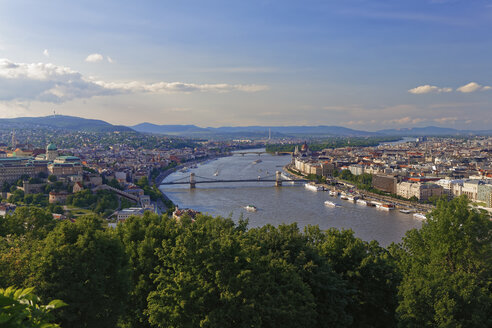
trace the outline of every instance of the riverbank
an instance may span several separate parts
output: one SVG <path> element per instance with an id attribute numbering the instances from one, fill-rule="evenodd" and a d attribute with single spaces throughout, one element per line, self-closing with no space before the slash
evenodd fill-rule
<path id="1" fill-rule="evenodd" d="M 372 201 L 390 203 L 394 204 L 396 208 L 407 210 L 422 212 L 427 212 L 435 208 L 435 206 L 428 204 L 419 204 L 395 198 L 389 196 L 381 195 L 364 190 L 357 189 L 354 185 L 338 179 L 332 178 L 331 180 L 339 186 L 343 184 L 344 188 L 326 184 L 320 184 L 327 190 L 332 190 L 340 192 L 345 192 L 349 190 L 354 190 L 365 199 Z M 295 177 L 298 179 L 306 177 L 292 170 L 292 164 L 288 164 L 283 167 L 283 171 L 290 177 Z"/>

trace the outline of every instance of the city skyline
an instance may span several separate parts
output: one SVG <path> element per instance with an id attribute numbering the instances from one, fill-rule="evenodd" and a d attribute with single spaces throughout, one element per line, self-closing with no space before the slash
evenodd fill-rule
<path id="1" fill-rule="evenodd" d="M 296 125 L 335 125 L 372 131 L 381 129 L 433 125 L 464 129 L 488 129 L 492 122 L 492 65 L 490 61 L 492 46 L 492 1 L 426 0 L 407 2 L 349 0 L 342 3 L 334 1 L 283 2 L 259 1 L 240 3 L 221 1 L 143 4 L 129 1 L 97 3 L 92 1 L 81 3 L 19 1 L 0 3 L 0 81 L 0 117 L 47 116 L 55 110 L 59 114 L 101 119 L 114 124 L 132 125 L 146 121 L 157 124 L 194 124 L 199 126 Z"/>

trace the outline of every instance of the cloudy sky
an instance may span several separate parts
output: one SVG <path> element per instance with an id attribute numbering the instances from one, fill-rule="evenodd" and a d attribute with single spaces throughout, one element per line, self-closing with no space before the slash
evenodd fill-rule
<path id="1" fill-rule="evenodd" d="M 101 119 L 117 124 L 132 125 L 146 121 L 161 124 L 195 124 L 201 126 L 250 125 L 339 125 L 357 129 L 374 130 L 385 128 L 433 125 L 469 129 L 491 129 L 492 122 L 492 0 L 277 0 L 252 0 L 112 1 L 0 0 L 0 117 L 43 116 L 56 113 Z"/>

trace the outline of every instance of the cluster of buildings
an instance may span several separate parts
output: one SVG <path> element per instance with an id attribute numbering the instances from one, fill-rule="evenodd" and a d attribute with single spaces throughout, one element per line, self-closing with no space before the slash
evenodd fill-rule
<path id="1" fill-rule="evenodd" d="M 304 174 L 313 174 L 331 177 L 334 170 L 349 170 L 353 175 L 372 174 L 372 187 L 379 190 L 405 198 L 425 201 L 432 197 L 439 197 L 443 195 L 450 197 L 465 195 L 473 202 L 477 202 L 486 207 L 492 207 L 492 137 L 478 137 L 465 139 L 457 138 L 435 138 L 420 138 L 416 140 L 398 143 L 383 144 L 376 147 L 348 147 L 332 149 L 325 149 L 319 152 L 312 152 L 306 144 L 294 151 L 292 167 Z"/>
<path id="2" fill-rule="evenodd" d="M 49 202 L 64 204 L 70 194 L 89 188 L 94 192 L 101 189 L 109 189 L 130 201 L 135 206 L 115 212 L 115 217 L 121 221 L 132 215 L 142 215 L 147 210 L 157 211 L 156 206 L 136 183 L 143 178 L 151 178 L 153 172 L 157 172 L 173 164 L 177 165 L 184 162 L 205 158 L 217 156 L 230 149 L 253 146 L 254 142 L 234 141 L 204 141 L 190 142 L 194 147 L 186 146 L 186 142 L 176 140 L 177 145 L 173 146 L 173 140 L 167 140 L 168 147 L 159 147 L 152 149 L 147 149 L 148 140 L 141 136 L 127 136 L 132 139 L 108 144 L 107 137 L 103 134 L 99 135 L 101 142 L 97 142 L 98 134 L 81 134 L 71 136 L 81 142 L 59 150 L 52 142 L 44 148 L 37 148 L 28 143 L 23 144 L 18 142 L 13 131 L 11 143 L 0 143 L 0 186 L 16 184 L 16 188 L 22 190 L 26 194 L 43 193 L 49 176 L 56 176 L 57 180 L 68 186 L 67 190 L 49 191 Z M 125 190 L 116 189 L 105 183 L 115 179 Z M 12 193 L 4 190 L 2 194 L 2 198 L 8 198 Z M 39 136 L 35 134 L 29 137 L 39 143 Z M 11 211 L 12 207 L 5 206 L 4 212 Z M 17 183 L 20 178 L 24 181 L 21 187 Z"/>
<path id="3" fill-rule="evenodd" d="M 59 156 L 57 147 L 53 144 L 49 144 L 45 149 L 35 149 L 28 147 L 11 151 L 7 150 L 5 146 L 0 146 L 0 184 L 3 184 L 4 182 L 11 183 L 16 181 L 22 177 L 30 177 L 34 178 L 43 174 L 47 176 L 52 175 L 67 178 L 81 176 L 83 170 L 81 162 L 79 158 L 74 156 Z"/>

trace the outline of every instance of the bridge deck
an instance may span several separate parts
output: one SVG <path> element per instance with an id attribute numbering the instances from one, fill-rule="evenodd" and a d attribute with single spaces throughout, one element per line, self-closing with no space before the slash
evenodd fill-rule
<path id="1" fill-rule="evenodd" d="M 193 182 L 196 184 L 207 183 L 224 183 L 243 182 L 275 182 L 278 180 L 272 179 L 264 179 L 266 180 L 260 179 L 261 180 L 255 179 L 244 179 L 242 180 L 219 180 L 201 181 L 197 181 Z M 180 181 L 178 182 L 166 182 L 160 184 L 162 185 L 185 184 L 190 184 L 190 181 Z M 308 180 L 279 180 L 282 182 L 305 182 Z"/>

